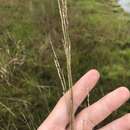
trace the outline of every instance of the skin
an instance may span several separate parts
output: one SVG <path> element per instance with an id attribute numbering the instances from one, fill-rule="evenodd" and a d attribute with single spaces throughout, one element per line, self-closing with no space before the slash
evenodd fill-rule
<path id="1" fill-rule="evenodd" d="M 75 116 L 74 123 L 74 130 L 92 130 L 95 126 L 101 122 L 113 112 L 116 110 L 127 101 L 130 97 L 130 91 L 125 87 L 119 87 L 119 88 L 111 92 L 90 106 L 84 109 L 79 113 Z M 38 129 L 39 130 L 70 130 L 69 121 L 70 118 L 68 112 L 70 104 L 71 104 L 70 99 L 71 99 L 70 94 L 70 89 L 63 97 L 62 96 L 53 110 L 47 118 L 41 125 Z M 74 101 L 73 111 L 75 112 L 84 100 L 88 94 L 95 86 L 100 77 L 100 75 L 98 71 L 93 69 L 86 73 L 73 87 L 73 103 Z M 122 117 L 110 123 L 102 128 L 98 129 L 101 130 L 130 130 L 130 114 L 127 114 Z"/>

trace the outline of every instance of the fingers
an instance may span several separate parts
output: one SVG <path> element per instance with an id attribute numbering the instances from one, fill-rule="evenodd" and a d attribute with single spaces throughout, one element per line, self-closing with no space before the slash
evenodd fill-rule
<path id="1" fill-rule="evenodd" d="M 83 129 L 82 126 L 86 129 L 91 129 L 96 126 L 96 125 L 102 121 L 109 115 L 118 108 L 129 99 L 130 95 L 130 93 L 128 89 L 124 87 L 121 87 L 110 93 L 101 99 L 100 100 L 89 107 L 81 111 L 77 116 L 75 122 L 75 128 L 76 126 L 75 130 Z M 84 125 L 81 125 L 82 124 Z"/>
<path id="2" fill-rule="evenodd" d="M 100 77 L 98 72 L 95 70 L 91 70 L 87 73 L 74 85 L 72 91 L 73 89 L 73 98 L 74 110 L 75 112 L 78 107 L 82 102 L 90 91 L 95 85 L 97 82 L 99 78 Z M 46 123 L 46 125 L 49 125 L 51 121 L 52 125 L 53 124 L 60 126 L 66 126 L 69 122 L 69 120 L 68 109 L 71 104 L 70 99 L 71 101 L 71 90 L 69 90 L 59 101 L 54 109 L 47 119 L 44 123 Z"/>
<path id="3" fill-rule="evenodd" d="M 104 127 L 99 130 L 130 130 L 130 114 L 128 114 L 126 115 L 121 118 L 116 120 Z"/>

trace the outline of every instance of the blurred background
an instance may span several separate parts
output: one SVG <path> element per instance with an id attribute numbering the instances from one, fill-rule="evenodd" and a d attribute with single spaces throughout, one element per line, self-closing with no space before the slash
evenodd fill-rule
<path id="1" fill-rule="evenodd" d="M 57 101 L 62 94 L 62 89 L 55 65 L 53 60 L 54 56 L 50 45 L 48 42 L 48 34 L 51 34 L 53 44 L 59 59 L 59 61 L 66 74 L 65 57 L 62 41 L 62 32 L 57 0 L 0 0 L 0 130 L 35 130 L 46 117 L 55 105 Z M 116 0 L 108 0 L 110 1 L 102 0 L 68 0 L 69 28 L 69 32 L 72 45 L 72 69 L 73 81 L 74 83 L 85 73 L 92 68 L 98 69 L 101 74 L 101 78 L 97 86 L 90 94 L 90 104 L 94 102 L 109 92 L 122 85 L 130 88 L 130 15 L 124 12 L 122 8 L 118 4 Z M 115 112 L 106 120 L 97 127 L 99 127 L 130 111 L 130 105 L 128 101 L 122 108 Z M 87 103 L 87 98 L 81 107 L 81 108 L 85 107 Z"/>

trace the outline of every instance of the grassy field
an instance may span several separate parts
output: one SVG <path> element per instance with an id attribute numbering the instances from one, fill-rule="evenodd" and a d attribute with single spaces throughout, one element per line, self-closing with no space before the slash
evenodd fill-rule
<path id="1" fill-rule="evenodd" d="M 62 45 L 62 39 L 60 19 L 56 0 L 51 1 L 45 0 L 20 0 L 22 1 L 14 0 L 0 0 L 0 118 L 0 130 L 35 130 L 45 118 L 52 109 L 59 98 L 62 94 L 62 89 L 53 60 L 53 54 L 49 43 L 48 42 L 48 34 L 51 34 L 53 43 L 59 58 L 60 63 L 66 73 L 64 63 L 65 65 L 65 57 Z M 101 74 L 101 79 L 97 86 L 90 95 L 90 101 L 91 103 L 103 96 L 103 95 L 121 85 L 124 85 L 130 87 L 130 29 L 130 15 L 124 13 L 114 0 L 110 0 L 106 2 L 106 0 L 76 0 L 78 1 L 71 0 L 68 5 L 69 9 L 70 33 L 72 44 L 72 66 L 73 82 L 77 81 L 85 72 L 92 68 L 95 68 L 99 70 Z M 122 107 L 119 111 L 115 113 L 101 125 L 103 125 L 121 115 L 130 111 L 130 106 L 128 102 L 126 105 Z M 83 105 L 83 107 L 86 103 L 86 100 Z"/>

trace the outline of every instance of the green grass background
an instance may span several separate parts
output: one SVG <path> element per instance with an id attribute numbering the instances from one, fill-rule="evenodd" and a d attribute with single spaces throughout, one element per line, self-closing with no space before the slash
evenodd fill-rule
<path id="1" fill-rule="evenodd" d="M 4 0 L 0 0 L 0 130 L 35 130 L 46 117 L 52 109 L 59 98 L 62 94 L 62 89 L 53 60 L 53 54 L 49 43 L 48 42 L 48 34 L 51 34 L 53 43 L 59 58 L 61 66 L 62 66 L 65 73 L 65 57 L 62 42 L 62 38 L 61 27 L 57 4 L 56 0 L 51 1 L 47 0 Z M 70 0 L 68 6 L 69 10 L 70 31 L 70 35 L 72 43 L 72 64 L 73 82 L 75 82 L 85 73 L 91 68 L 95 68 L 99 70 L 101 74 L 101 79 L 95 89 L 90 94 L 90 102 L 92 103 L 109 92 L 122 85 L 130 88 L 130 15 L 123 12 L 123 11 L 117 4 L 115 0 L 105 1 L 107 0 Z M 99 127 L 130 111 L 130 105 L 129 102 L 117 111 L 112 114 L 108 119 L 98 126 Z M 84 107 L 87 101 L 85 101 L 82 107 Z"/>

